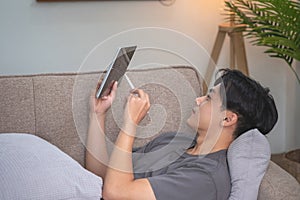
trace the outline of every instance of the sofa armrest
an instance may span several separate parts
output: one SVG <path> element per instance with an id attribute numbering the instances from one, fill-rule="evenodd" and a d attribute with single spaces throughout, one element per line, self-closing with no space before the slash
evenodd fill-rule
<path id="1" fill-rule="evenodd" d="M 261 183 L 258 196 L 258 200 L 298 200 L 300 196 L 300 186 L 296 179 L 276 164 L 274 162 L 270 161 L 270 163 Z"/>

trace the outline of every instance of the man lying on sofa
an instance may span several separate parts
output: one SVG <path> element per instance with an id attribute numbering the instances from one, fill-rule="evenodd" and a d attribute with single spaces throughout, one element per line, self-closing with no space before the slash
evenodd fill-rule
<path id="1" fill-rule="evenodd" d="M 188 125 L 197 132 L 197 136 L 192 139 L 184 134 L 178 133 L 170 133 L 162 134 L 143 147 L 133 150 L 133 144 L 135 139 L 137 127 L 150 108 L 149 95 L 142 90 L 136 89 L 129 95 L 124 113 L 123 125 L 116 141 L 114 149 L 109 158 L 107 153 L 104 130 L 106 113 L 115 98 L 117 90 L 117 83 L 114 84 L 110 94 L 100 99 L 91 98 L 90 124 L 87 143 L 86 162 L 87 169 L 102 177 L 104 181 L 103 192 L 103 199 L 160 199 L 164 200 L 201 199 L 228 199 L 231 191 L 231 183 L 227 160 L 227 149 L 233 141 L 248 131 L 256 128 L 264 135 L 271 131 L 277 121 L 278 115 L 274 101 L 268 90 L 264 88 L 258 83 L 235 70 L 225 69 L 218 71 L 222 74 L 215 82 L 207 95 L 196 99 L 196 105 L 187 121 Z"/>

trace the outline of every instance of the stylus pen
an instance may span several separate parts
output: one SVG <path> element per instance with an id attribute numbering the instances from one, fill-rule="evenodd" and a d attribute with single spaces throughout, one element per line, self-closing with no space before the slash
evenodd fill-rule
<path id="1" fill-rule="evenodd" d="M 131 81 L 125 73 L 124 75 L 131 89 L 135 89 L 135 87 Z"/>

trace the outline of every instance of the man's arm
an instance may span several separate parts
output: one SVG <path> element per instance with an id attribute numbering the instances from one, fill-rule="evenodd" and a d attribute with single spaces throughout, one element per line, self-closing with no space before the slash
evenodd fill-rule
<path id="1" fill-rule="evenodd" d="M 112 103 L 115 98 L 117 89 L 117 82 L 115 82 L 109 95 L 98 99 L 96 99 L 94 94 L 91 95 L 90 100 L 90 119 L 88 132 L 87 143 L 87 148 L 85 160 L 86 162 L 85 164 L 86 168 L 104 179 L 105 179 L 106 170 L 107 166 L 109 160 L 107 152 L 105 136 L 104 129 L 105 131 L 105 125 L 104 127 L 106 112 L 111 107 Z"/>
<path id="2" fill-rule="evenodd" d="M 113 199 L 129 199 L 134 200 L 147 199 L 151 200 L 155 199 L 153 191 L 148 179 L 138 179 L 134 180 L 132 161 L 132 149 L 134 138 L 135 137 L 131 136 L 123 131 L 121 131 L 119 135 L 115 144 L 115 148 L 112 153 L 109 166 L 107 169 L 106 180 L 104 184 L 103 197 L 108 200 Z"/>
<path id="3" fill-rule="evenodd" d="M 104 179 L 106 174 L 106 170 L 108 162 L 108 157 L 105 139 L 104 127 L 105 115 L 102 115 L 98 117 L 95 113 L 91 113 L 90 116 L 90 121 L 87 140 L 87 148 L 85 158 L 85 168 Z"/>
<path id="4" fill-rule="evenodd" d="M 136 127 L 139 122 L 143 119 L 150 107 L 149 98 L 147 94 L 140 90 L 136 90 L 138 97 L 134 95 L 129 96 L 127 104 L 124 115 L 124 125 L 118 136 L 116 141 L 115 146 L 110 159 L 109 166 L 107 169 L 106 180 L 104 184 L 103 197 L 108 200 L 113 199 L 148 199 L 152 200 L 156 198 L 148 179 L 134 179 L 132 161 L 132 149 L 136 132 Z"/>

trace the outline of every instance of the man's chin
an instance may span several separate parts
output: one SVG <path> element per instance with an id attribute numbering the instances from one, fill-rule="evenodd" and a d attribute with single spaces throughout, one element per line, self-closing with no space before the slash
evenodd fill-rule
<path id="1" fill-rule="evenodd" d="M 194 130 L 197 130 L 197 126 L 196 128 L 195 126 L 192 119 L 190 118 L 192 117 L 188 118 L 186 122 L 189 127 Z"/>

